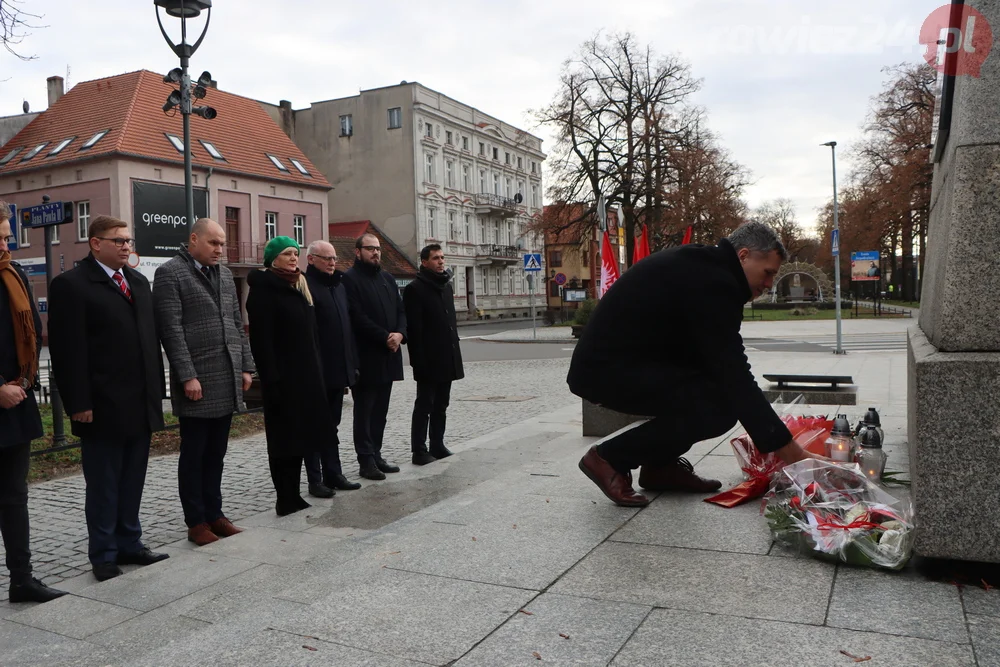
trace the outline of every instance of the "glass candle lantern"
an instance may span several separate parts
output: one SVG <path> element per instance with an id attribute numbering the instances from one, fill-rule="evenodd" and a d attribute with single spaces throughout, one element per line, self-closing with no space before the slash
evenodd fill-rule
<path id="1" fill-rule="evenodd" d="M 828 457 L 837 462 L 851 462 L 853 442 L 850 437 L 839 435 L 831 435 L 826 442 L 827 453 Z"/>
<path id="2" fill-rule="evenodd" d="M 863 473 L 872 481 L 877 483 L 881 481 L 887 460 L 887 455 L 882 447 L 882 442 L 878 431 L 874 428 L 868 428 L 862 434 L 861 441 L 855 451 L 854 460 L 861 468 Z"/>

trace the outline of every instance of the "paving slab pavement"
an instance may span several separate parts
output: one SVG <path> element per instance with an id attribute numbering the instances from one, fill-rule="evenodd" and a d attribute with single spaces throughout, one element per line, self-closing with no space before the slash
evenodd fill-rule
<path id="1" fill-rule="evenodd" d="M 775 547 L 755 505 L 728 510 L 704 503 L 699 496 L 661 494 L 644 510 L 614 507 L 577 469 L 578 458 L 596 439 L 580 437 L 580 404 L 563 398 L 563 406 L 483 432 L 454 445 L 455 456 L 422 468 L 409 466 L 389 480 L 315 503 L 310 510 L 279 518 L 267 507 L 245 519 L 246 533 L 199 549 L 179 538 L 165 547 L 171 559 L 100 584 L 87 574 L 63 582 L 75 594 L 46 605 L 0 605 L 0 664 L 91 665 L 187 665 L 209 661 L 215 665 L 532 665 L 542 663 L 597 665 L 853 665 L 842 650 L 878 665 L 995 665 L 1000 655 L 1000 593 L 926 581 L 910 569 L 886 573 L 819 562 Z M 847 355 L 750 353 L 756 373 L 804 370 L 854 375 L 862 398 L 852 417 L 868 403 L 881 406 L 891 469 L 905 469 L 905 353 Z M 726 436 L 699 444 L 688 453 L 698 470 L 732 483 L 740 476 Z M 554 386 L 567 361 L 547 379 Z"/>

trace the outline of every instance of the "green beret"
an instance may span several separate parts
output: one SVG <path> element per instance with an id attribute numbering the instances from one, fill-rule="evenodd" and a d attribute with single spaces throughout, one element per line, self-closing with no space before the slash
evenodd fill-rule
<path id="1" fill-rule="evenodd" d="M 269 241 L 266 245 L 264 251 L 264 267 L 270 267 L 274 259 L 285 250 L 288 248 L 293 248 L 300 250 L 298 243 L 290 237 L 286 236 L 277 236 Z"/>

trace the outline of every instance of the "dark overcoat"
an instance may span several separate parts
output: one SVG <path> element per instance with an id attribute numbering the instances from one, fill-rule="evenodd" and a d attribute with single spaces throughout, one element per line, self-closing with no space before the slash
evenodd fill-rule
<path id="1" fill-rule="evenodd" d="M 118 439 L 137 437 L 163 428 L 162 401 L 165 390 L 163 359 L 156 330 L 152 296 L 147 278 L 126 266 L 121 269 L 133 295 L 131 303 L 92 255 L 88 255 L 74 268 L 54 278 L 51 283 L 48 302 L 48 334 L 53 373 L 66 414 L 71 415 L 89 410 L 94 411 L 91 423 L 72 422 L 72 432 L 79 437 L 102 437 Z"/>
<path id="2" fill-rule="evenodd" d="M 246 305 L 249 324 L 250 343 L 261 385 L 269 456 L 300 456 L 318 450 L 319 444 L 327 442 L 333 429 L 319 357 L 315 309 L 295 287 L 269 270 L 252 271 L 248 277 L 249 292 Z"/>
<path id="3" fill-rule="evenodd" d="M 13 408 L 7 409 L 0 408 L 0 448 L 24 444 L 43 435 L 43 428 L 34 393 L 30 388 L 26 392 L 26 399 Z M 0 373 L 8 382 L 17 379 L 19 370 L 16 348 L 14 321 L 10 311 L 8 291 L 4 282 L 0 279 Z M 42 325 L 26 273 L 17 263 L 10 262 L 27 289 L 31 304 L 36 336 L 36 349 L 41 351 L 42 335 Z"/>
<path id="4" fill-rule="evenodd" d="M 402 349 L 392 352 L 386 344 L 389 334 L 395 332 L 402 334 L 406 343 L 407 331 L 406 314 L 395 279 L 387 272 L 358 260 L 352 268 L 344 274 L 343 283 L 347 292 L 351 321 L 358 347 L 359 365 L 359 375 L 357 384 L 369 386 L 403 380 Z"/>
<path id="5" fill-rule="evenodd" d="M 419 276 L 404 288 L 403 298 L 407 319 L 408 351 L 414 379 L 419 382 L 440 383 L 462 379 L 464 374 L 452 285 L 447 274 L 438 275 L 421 266 Z"/>
<path id="6" fill-rule="evenodd" d="M 196 265 L 187 248 L 182 246 L 178 255 L 156 269 L 153 292 L 158 331 L 170 365 L 171 397 L 174 415 L 201 418 L 220 418 L 243 409 L 242 372 L 253 373 L 255 369 L 243 325 L 240 302 L 231 271 L 224 265 L 210 267 L 207 277 Z M 197 401 L 188 400 L 182 385 L 195 377 L 201 385 L 203 397 Z"/>
<path id="7" fill-rule="evenodd" d="M 692 401 L 718 401 L 739 420 L 762 451 L 773 451 L 788 443 L 792 437 L 759 388 L 749 366 L 740 332 L 744 304 L 752 298 L 751 290 L 734 247 L 724 238 L 717 246 L 687 245 L 655 253 L 634 265 L 609 289 L 593 312 L 574 351 L 568 376 L 569 389 L 577 395 L 615 410 L 636 413 L 636 405 L 662 404 L 659 414 L 691 415 L 705 413 L 705 405 L 690 405 Z"/>
<path id="8" fill-rule="evenodd" d="M 338 270 L 331 275 L 323 272 L 310 264 L 305 272 L 314 302 L 319 337 L 320 355 L 323 367 L 324 379 L 329 391 L 334 391 L 355 385 L 358 373 L 358 361 L 357 348 L 351 324 L 346 290 L 342 283 L 344 273 Z"/>

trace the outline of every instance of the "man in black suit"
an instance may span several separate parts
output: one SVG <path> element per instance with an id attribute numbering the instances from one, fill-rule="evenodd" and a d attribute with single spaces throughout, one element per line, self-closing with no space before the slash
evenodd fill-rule
<path id="1" fill-rule="evenodd" d="M 340 458 L 338 429 L 341 421 L 345 388 L 355 385 L 358 372 L 357 350 L 352 329 L 346 292 L 342 284 L 343 272 L 336 269 L 337 253 L 333 245 L 324 241 L 315 241 L 308 246 L 306 278 L 313 299 L 319 339 L 319 350 L 333 426 L 329 443 L 322 443 L 322 449 L 304 457 L 310 495 L 318 497 L 333 497 L 335 490 L 355 490 L 362 487 L 359 483 L 349 481 L 343 474 Z"/>
<path id="2" fill-rule="evenodd" d="M 394 278 L 381 269 L 381 245 L 378 238 L 369 233 L 356 239 L 356 259 L 353 267 L 344 274 L 343 282 L 347 290 L 350 316 L 359 352 L 360 370 L 358 381 L 352 391 L 354 399 L 354 439 L 362 477 L 374 480 L 385 479 L 385 473 L 399 472 L 399 467 L 383 458 L 381 452 L 392 387 L 392 383 L 403 379 L 401 344 L 405 344 L 406 330 L 406 318 L 403 304 Z"/>
<path id="3" fill-rule="evenodd" d="M 745 223 L 716 246 L 687 245 L 655 253 L 629 269 L 603 297 L 591 317 L 573 354 L 568 377 L 569 390 L 585 399 L 620 412 L 649 415 L 655 418 L 590 448 L 579 467 L 612 501 L 623 506 L 645 506 L 650 500 L 632 489 L 632 470 L 641 466 L 639 486 L 654 491 L 665 490 L 707 492 L 718 489 L 722 483 L 697 476 L 683 454 L 696 442 L 724 434 L 739 420 L 762 452 L 775 452 L 786 464 L 812 456 L 800 447 L 759 389 L 748 363 L 740 333 L 744 304 L 769 289 L 787 253 L 774 231 L 763 223 Z"/>
<path id="4" fill-rule="evenodd" d="M 129 236 L 127 223 L 109 216 L 98 216 L 88 228 L 90 254 L 75 268 L 53 279 L 49 297 L 49 342 L 54 376 L 67 413 L 71 416 L 73 433 L 82 440 L 82 459 L 86 488 L 86 515 L 89 538 L 89 556 L 96 578 L 101 581 L 121 575 L 120 564 L 150 565 L 169 556 L 153 552 L 142 544 L 139 514 L 152 431 L 163 428 L 162 401 L 164 390 L 163 360 L 157 336 L 150 285 L 144 276 L 126 265 L 134 241 Z"/>
<path id="5" fill-rule="evenodd" d="M 8 595 L 10 602 L 46 602 L 66 594 L 48 587 L 33 577 L 29 545 L 28 487 L 27 480 L 30 462 L 30 442 L 44 434 L 33 390 L 37 373 L 42 327 L 27 277 L 19 265 L 11 261 L 8 243 L 11 232 L 8 204 L 0 200 L 0 527 L 10 579 Z"/>
<path id="6" fill-rule="evenodd" d="M 404 289 L 404 302 L 408 326 L 408 350 L 417 390 L 411 423 L 411 439 L 412 461 L 415 465 L 423 465 L 451 455 L 444 443 L 447 409 L 449 405 L 452 382 L 463 378 L 464 374 L 451 277 L 445 270 L 444 252 L 439 244 L 430 244 L 420 251 L 421 267 L 417 278 Z M 430 443 L 429 452 L 427 446 L 428 432 Z"/>

